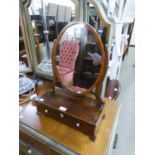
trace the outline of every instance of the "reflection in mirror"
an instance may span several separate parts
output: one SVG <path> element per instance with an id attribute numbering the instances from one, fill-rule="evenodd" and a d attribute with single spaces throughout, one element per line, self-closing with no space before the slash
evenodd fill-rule
<path id="1" fill-rule="evenodd" d="M 52 72 L 51 53 L 55 39 L 56 39 L 59 33 L 66 24 L 71 21 L 74 20 L 74 16 L 73 12 L 75 9 L 74 3 L 70 0 L 66 0 L 65 3 L 60 0 L 32 0 L 31 4 L 29 8 L 29 13 L 31 21 L 34 36 L 35 42 L 36 51 L 35 56 L 36 54 L 37 59 L 36 58 L 33 60 L 37 60 L 36 65 L 35 67 L 37 71 L 37 73 L 43 73 L 47 74 L 51 76 L 53 74 Z"/>
<path id="2" fill-rule="evenodd" d="M 82 93 L 88 90 L 96 81 L 99 75 L 101 66 L 101 52 L 99 48 L 99 46 L 93 33 L 87 28 L 85 24 L 75 24 L 66 29 L 62 35 L 58 45 L 57 47 L 56 56 L 56 66 L 58 77 L 61 82 L 65 87 L 73 92 L 80 93 Z"/>

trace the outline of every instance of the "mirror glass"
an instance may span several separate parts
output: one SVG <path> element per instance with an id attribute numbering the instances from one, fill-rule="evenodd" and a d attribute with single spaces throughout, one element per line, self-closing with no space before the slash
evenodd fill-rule
<path id="1" fill-rule="evenodd" d="M 31 0 L 31 4 L 29 8 L 28 9 L 30 17 L 31 23 L 32 28 L 35 41 L 35 55 L 34 53 L 35 59 L 34 57 L 35 65 L 35 70 L 37 74 L 45 75 L 49 75 L 50 77 L 54 74 L 52 72 L 51 53 L 54 42 L 60 32 L 63 28 L 65 26 L 70 22 L 74 20 L 75 16 L 75 4 L 71 1 L 73 0 L 65 0 L 65 2 L 62 0 Z"/>
<path id="2" fill-rule="evenodd" d="M 71 91 L 77 93 L 83 93 L 89 89 L 96 81 L 99 76 L 101 65 L 101 50 L 97 41 L 97 38 L 98 34 L 90 25 L 82 23 L 78 23 L 72 25 L 65 29 L 58 43 L 57 42 L 56 53 L 56 66 L 57 76 L 60 81 L 63 85 L 64 86 Z M 93 32 L 95 31 L 95 35 Z"/>

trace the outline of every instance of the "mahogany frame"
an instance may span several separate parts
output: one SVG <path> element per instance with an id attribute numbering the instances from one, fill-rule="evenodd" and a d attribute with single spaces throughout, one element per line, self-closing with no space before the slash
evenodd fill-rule
<path id="1" fill-rule="evenodd" d="M 55 91 L 54 87 L 56 86 L 58 82 L 60 82 L 62 86 L 63 88 L 67 90 L 74 95 L 80 95 L 78 96 L 84 95 L 89 93 L 93 93 L 95 96 L 98 104 L 96 104 L 100 106 L 98 107 L 103 107 L 103 100 L 101 99 L 101 95 L 102 83 L 105 77 L 108 65 L 108 51 L 106 50 L 105 49 L 101 39 L 97 32 L 92 26 L 87 23 L 76 22 L 72 22 L 65 27 L 63 29 L 58 36 L 54 44 L 52 54 L 52 61 L 53 77 L 52 90 Z M 67 29 L 72 26 L 76 25 L 78 24 L 85 24 L 86 28 L 95 36 L 96 41 L 101 53 L 102 60 L 101 65 L 100 72 L 97 78 L 97 79 L 90 88 L 86 91 L 81 93 L 77 93 L 73 92 L 70 90 L 63 84 L 60 81 L 61 81 L 58 74 L 56 66 L 56 55 L 57 47 L 59 43 L 62 36 L 66 30 Z M 95 93 L 92 92 L 93 87 L 94 88 L 96 88 Z"/>

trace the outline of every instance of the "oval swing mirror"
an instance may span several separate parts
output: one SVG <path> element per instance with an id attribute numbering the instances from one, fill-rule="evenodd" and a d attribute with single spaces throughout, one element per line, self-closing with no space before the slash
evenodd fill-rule
<path id="1" fill-rule="evenodd" d="M 98 34 L 94 28 L 91 25 L 83 23 L 77 22 L 72 22 L 63 29 L 60 33 L 54 45 L 52 56 L 53 70 L 55 78 L 55 80 L 60 82 L 64 88 L 65 88 L 70 91 L 78 94 L 82 94 L 88 92 L 89 92 L 98 85 L 100 84 L 101 85 L 106 73 L 108 59 L 107 58 L 107 54 L 104 50 L 103 44 Z"/>

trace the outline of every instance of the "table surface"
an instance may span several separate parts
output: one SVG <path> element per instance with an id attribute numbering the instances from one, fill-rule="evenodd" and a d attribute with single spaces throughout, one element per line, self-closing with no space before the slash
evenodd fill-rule
<path id="1" fill-rule="evenodd" d="M 78 131 L 72 128 L 68 127 L 68 126 L 48 117 L 43 115 L 39 115 L 37 114 L 37 110 L 35 102 L 31 101 L 20 105 L 20 124 L 23 124 L 29 128 L 51 139 L 52 140 L 57 142 L 63 146 L 72 150 L 78 154 L 85 155 L 107 155 L 109 151 L 110 144 L 113 136 L 114 135 L 120 107 L 118 103 L 114 101 L 104 98 L 105 104 L 104 113 L 105 111 L 105 117 L 102 122 L 99 130 L 97 134 L 95 142 L 91 141 L 90 141 L 89 137 Z M 50 90 L 50 82 L 46 82 L 41 86 L 37 86 L 36 89 L 35 93 L 40 96 L 41 95 L 45 93 L 49 88 Z"/>

